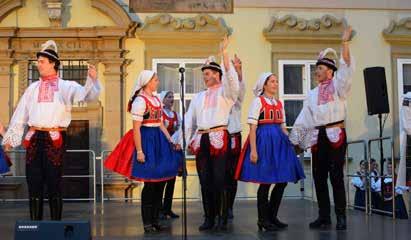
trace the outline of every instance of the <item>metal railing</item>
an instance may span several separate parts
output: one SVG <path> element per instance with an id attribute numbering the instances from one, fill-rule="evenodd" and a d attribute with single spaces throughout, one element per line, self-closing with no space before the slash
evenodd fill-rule
<path id="1" fill-rule="evenodd" d="M 357 145 L 361 144 L 363 147 L 364 160 L 368 159 L 367 156 L 367 144 L 366 140 L 354 140 L 356 141 L 351 141 L 347 142 L 347 146 L 345 162 L 345 170 L 347 179 L 346 183 L 347 201 L 347 206 L 361 209 L 365 210 L 365 214 L 369 213 L 368 212 L 368 200 L 367 195 L 366 193 L 365 206 L 358 206 L 350 203 L 350 182 L 350 178 L 357 177 L 366 177 L 366 181 L 367 183 L 365 187 L 367 189 L 369 181 L 368 175 L 350 174 L 349 171 L 349 150 L 351 145 Z"/>
<path id="2" fill-rule="evenodd" d="M 395 168 L 394 151 L 394 142 L 392 138 L 393 137 L 381 137 L 377 138 L 369 139 L 368 144 L 368 162 L 370 163 L 371 157 L 371 145 L 373 142 L 377 142 L 389 140 L 390 142 L 391 162 L 393 170 L 393 172 Z M 391 185 L 392 183 L 392 212 L 386 211 L 379 209 L 373 208 L 372 204 L 368 204 L 370 205 L 369 210 L 369 214 L 372 214 L 373 212 L 380 213 L 388 214 L 392 215 L 393 220 L 394 219 L 396 218 L 395 213 L 395 183 L 394 176 L 391 176 L 392 180 Z M 377 175 L 372 177 L 370 173 L 368 180 L 370 183 L 372 178 L 380 179 L 381 181 L 381 189 L 383 185 L 384 178 L 388 177 L 386 176 Z M 367 194 L 366 194 L 371 201 L 371 191 L 372 191 L 371 187 L 368 187 L 367 190 Z M 371 168 L 370 164 L 369 164 L 368 168 L 368 172 L 370 172 Z M 380 151 L 384 151 L 381 148 Z M 379 166 L 382 168 L 385 166 Z M 381 197 L 384 198 L 384 196 Z"/>
<path id="3" fill-rule="evenodd" d="M 93 201 L 93 214 L 96 214 L 96 206 L 97 202 L 96 195 L 97 188 L 96 183 L 96 155 L 94 151 L 90 150 L 66 150 L 66 153 L 87 153 L 91 154 L 92 164 L 92 174 L 82 175 L 64 175 L 61 177 L 66 178 L 88 178 L 92 179 L 93 191 L 93 197 L 85 198 L 63 198 L 63 201 Z M 26 201 L 30 200 L 27 198 L 0 198 L 0 201 L 5 202 L 9 202 Z M 3 179 L 9 178 L 14 179 L 26 178 L 26 176 L 24 175 L 11 175 L 3 174 L 5 175 L 0 175 L 0 180 Z M 23 154 L 27 152 L 24 150 L 13 150 L 11 151 L 7 151 L 8 154 Z"/>

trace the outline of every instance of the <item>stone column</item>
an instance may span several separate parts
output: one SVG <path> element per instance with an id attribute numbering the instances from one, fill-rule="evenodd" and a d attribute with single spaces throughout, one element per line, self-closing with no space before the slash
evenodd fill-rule
<path id="1" fill-rule="evenodd" d="M 112 150 L 121 138 L 121 126 L 122 128 L 121 119 L 122 110 L 121 101 L 121 67 L 123 60 L 119 59 L 115 60 L 104 61 L 105 69 L 104 75 L 105 77 L 105 99 L 104 112 L 102 145 L 102 149 L 108 150 Z"/>
<path id="2" fill-rule="evenodd" d="M 12 60 L 10 59 L 0 59 L 0 110 L 1 108 L 0 115 L 0 122 L 6 125 L 7 125 L 11 117 L 11 113 L 13 109 L 13 103 L 11 97 L 12 86 L 11 81 L 11 68 Z"/>

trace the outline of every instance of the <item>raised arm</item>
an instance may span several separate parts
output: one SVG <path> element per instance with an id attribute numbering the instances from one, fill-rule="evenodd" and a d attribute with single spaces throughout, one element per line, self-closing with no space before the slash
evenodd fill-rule
<path id="1" fill-rule="evenodd" d="M 97 74 L 96 67 L 93 65 L 89 65 L 88 73 L 85 85 L 83 86 L 75 82 L 72 82 L 69 92 L 71 104 L 77 103 L 80 102 L 87 102 L 92 101 L 97 99 L 99 95 L 101 89 L 100 84 L 97 78 Z"/>
<path id="2" fill-rule="evenodd" d="M 224 96 L 233 100 L 233 101 L 237 101 L 240 89 L 238 77 L 237 73 L 232 62 L 230 61 L 227 50 L 228 43 L 228 39 L 226 36 L 220 46 L 220 53 L 222 57 L 222 61 L 223 67 L 222 66 L 223 77 L 222 75 L 223 94 Z"/>
<path id="3" fill-rule="evenodd" d="M 237 99 L 240 104 L 244 101 L 245 93 L 245 83 L 243 75 L 242 66 L 242 62 L 240 58 L 235 54 L 232 63 L 238 76 L 239 84 L 239 90 L 238 99 Z"/>
<path id="4" fill-rule="evenodd" d="M 336 72 L 335 81 L 335 86 L 339 96 L 345 99 L 349 94 L 351 90 L 352 80 L 353 74 L 355 70 L 355 62 L 353 58 L 350 53 L 349 44 L 350 38 L 351 40 L 352 30 L 351 25 L 344 30 L 342 38 L 342 49 L 340 63 L 339 68 Z"/>

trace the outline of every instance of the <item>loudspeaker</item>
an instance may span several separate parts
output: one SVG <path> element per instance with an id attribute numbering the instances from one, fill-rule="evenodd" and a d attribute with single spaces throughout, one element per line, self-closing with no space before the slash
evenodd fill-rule
<path id="1" fill-rule="evenodd" d="M 366 95 L 368 114 L 370 115 L 388 113 L 390 112 L 389 107 L 386 80 L 385 71 L 384 67 L 372 67 L 368 68 L 365 68 L 363 72 L 364 74 L 365 85 Z"/>
<path id="2" fill-rule="evenodd" d="M 91 237 L 90 222 L 88 221 L 16 221 L 15 230 L 15 240 L 68 240 L 66 239 L 75 240 L 90 240 L 93 238 Z"/>

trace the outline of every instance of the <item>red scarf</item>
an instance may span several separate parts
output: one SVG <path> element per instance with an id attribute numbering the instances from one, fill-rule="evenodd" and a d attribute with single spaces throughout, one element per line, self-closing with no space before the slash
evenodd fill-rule
<path id="1" fill-rule="evenodd" d="M 56 75 L 52 75 L 48 76 L 42 77 L 40 79 L 40 85 L 39 90 L 38 101 L 39 103 L 44 102 L 53 102 L 54 100 L 54 92 L 58 91 L 58 76 Z"/>
<path id="2" fill-rule="evenodd" d="M 321 105 L 326 104 L 329 102 L 334 101 L 334 97 L 333 97 L 335 90 L 332 78 L 328 80 L 324 81 L 319 84 L 319 90 L 318 101 L 318 105 Z"/>

